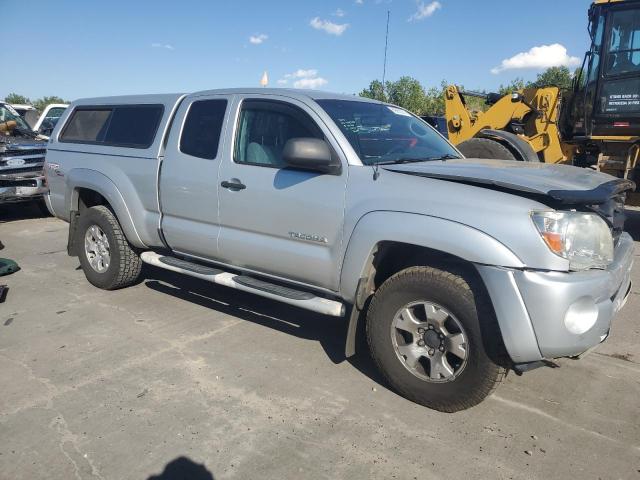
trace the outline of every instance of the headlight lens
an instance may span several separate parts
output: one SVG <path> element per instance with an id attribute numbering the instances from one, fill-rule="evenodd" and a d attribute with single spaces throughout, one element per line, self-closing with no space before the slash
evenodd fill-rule
<path id="1" fill-rule="evenodd" d="M 552 252 L 569 260 L 569 270 L 604 269 L 614 260 L 614 247 L 612 234 L 606 222 L 596 213 L 574 212 L 538 211 L 531 214 L 534 223 L 543 239 Z"/>

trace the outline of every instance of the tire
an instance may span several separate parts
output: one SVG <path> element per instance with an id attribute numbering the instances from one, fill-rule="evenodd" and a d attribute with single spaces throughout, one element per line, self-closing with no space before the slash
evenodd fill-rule
<path id="1" fill-rule="evenodd" d="M 458 150 L 467 158 L 493 159 L 504 160 L 519 160 L 509 149 L 497 141 L 485 138 L 472 138 L 457 145 Z"/>
<path id="2" fill-rule="evenodd" d="M 142 269 L 142 260 L 129 244 L 114 214 L 105 206 L 100 205 L 89 208 L 83 211 L 78 219 L 76 243 L 81 266 L 88 281 L 96 287 L 107 290 L 113 290 L 130 286 L 136 282 Z M 105 252 L 109 255 L 101 255 L 104 261 L 100 262 L 95 254 L 99 249 L 101 254 Z M 91 236 L 93 240 L 87 240 L 87 236 Z"/>
<path id="3" fill-rule="evenodd" d="M 366 327 L 367 339 L 373 360 L 388 383 L 400 394 L 410 400 L 433 409 L 445 412 L 454 412 L 466 409 L 478 404 L 496 388 L 506 374 L 506 369 L 499 365 L 503 356 L 502 338 L 487 294 L 479 287 L 472 290 L 469 282 L 462 276 L 447 271 L 429 267 L 410 267 L 394 275 L 384 282 L 375 294 L 368 310 Z M 411 335 L 396 325 L 403 318 L 406 305 L 412 305 L 413 318 L 422 321 L 418 314 L 424 304 L 428 308 L 433 305 L 434 311 L 426 315 L 424 333 Z M 436 338 L 428 332 L 433 327 L 431 318 L 439 317 L 445 328 L 431 332 L 448 332 L 444 339 Z M 419 359 L 417 363 L 399 353 L 408 349 Z M 432 359 L 443 357 L 447 360 L 442 363 L 435 361 L 432 371 Z M 463 349 L 465 360 L 459 358 Z M 439 354 L 441 348 L 445 353 Z"/>

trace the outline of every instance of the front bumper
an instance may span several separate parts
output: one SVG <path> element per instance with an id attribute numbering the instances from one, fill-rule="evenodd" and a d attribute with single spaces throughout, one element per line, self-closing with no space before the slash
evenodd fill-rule
<path id="1" fill-rule="evenodd" d="M 9 203 L 26 201 L 38 198 L 47 193 L 48 189 L 46 185 L 45 175 L 39 174 L 38 175 L 18 176 L 0 176 L 0 203 Z"/>
<path id="2" fill-rule="evenodd" d="M 631 289 L 631 273 L 634 246 L 632 238 L 624 232 L 619 239 L 613 263 L 605 270 L 594 270 L 579 272 L 560 272 L 529 270 L 520 270 L 489 266 L 477 265 L 493 303 L 501 330 L 506 349 L 514 363 L 523 363 L 554 358 L 578 355 L 604 341 L 608 335 L 613 317 L 623 306 Z M 594 323 L 583 333 L 573 333 L 568 326 L 575 318 L 579 322 L 587 320 L 587 324 Z"/>

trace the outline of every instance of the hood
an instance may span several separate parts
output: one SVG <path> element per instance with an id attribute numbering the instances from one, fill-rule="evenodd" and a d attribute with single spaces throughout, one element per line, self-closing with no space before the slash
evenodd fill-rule
<path id="1" fill-rule="evenodd" d="M 565 165 L 512 161 L 477 159 L 454 159 L 456 160 L 434 161 L 384 166 L 385 170 L 406 174 L 462 183 L 509 192 L 549 197 L 558 203 L 580 205 L 606 203 L 611 197 L 635 188 L 635 184 L 629 180 L 622 179 L 588 169 Z"/>

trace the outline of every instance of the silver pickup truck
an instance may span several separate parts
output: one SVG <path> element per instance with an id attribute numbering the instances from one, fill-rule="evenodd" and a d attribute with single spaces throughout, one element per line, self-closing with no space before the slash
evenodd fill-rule
<path id="1" fill-rule="evenodd" d="M 183 94 L 96 98 L 74 101 L 54 130 L 47 149 L 45 169 L 50 190 L 47 200 L 51 212 L 69 223 L 68 252 L 78 257 L 89 283 L 108 290 L 129 286 L 137 281 L 144 263 L 321 313 L 348 318 L 346 355 L 354 354 L 358 322 L 366 322 L 366 335 L 372 357 L 390 386 L 408 399 L 448 413 L 470 407 L 485 399 L 510 369 L 518 373 L 549 364 L 557 357 L 577 357 L 606 339 L 614 316 L 629 295 L 634 242 L 624 230 L 624 193 L 635 186 L 630 182 L 585 169 L 540 163 L 466 159 L 429 125 L 402 108 L 356 97 L 328 93 L 272 89 L 232 89 Z"/>

